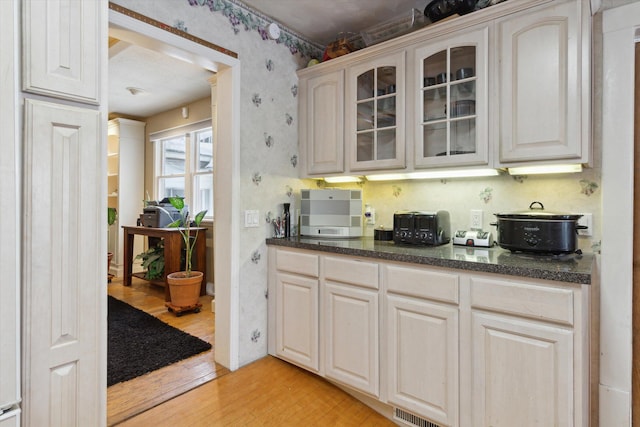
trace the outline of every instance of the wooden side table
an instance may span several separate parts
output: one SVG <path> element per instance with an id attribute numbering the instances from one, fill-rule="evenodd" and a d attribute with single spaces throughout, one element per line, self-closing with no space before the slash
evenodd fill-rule
<path id="1" fill-rule="evenodd" d="M 165 289 L 165 300 L 170 302 L 170 294 L 169 287 L 166 281 L 166 276 L 171 273 L 176 272 L 181 270 L 180 261 L 183 248 L 183 239 L 179 228 L 157 228 L 137 226 L 122 226 L 124 234 L 123 249 L 124 276 L 123 281 L 123 286 L 131 286 L 132 271 L 132 267 L 134 255 L 132 252 L 133 248 L 134 236 L 137 235 L 160 238 L 164 240 L 164 261 L 165 261 L 163 278 L 158 284 L 164 285 Z M 197 231 L 197 237 L 192 262 L 192 270 L 203 272 L 203 279 L 201 287 L 200 295 L 205 295 L 206 291 L 206 227 L 190 227 L 190 235 L 195 236 Z"/>

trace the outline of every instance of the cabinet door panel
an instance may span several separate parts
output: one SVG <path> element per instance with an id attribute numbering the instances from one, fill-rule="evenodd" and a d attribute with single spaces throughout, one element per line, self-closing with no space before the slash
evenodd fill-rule
<path id="1" fill-rule="evenodd" d="M 378 57 L 351 66 L 347 71 L 345 125 L 345 142 L 347 147 L 349 171 L 359 171 L 401 168 L 406 167 L 405 143 L 405 51 Z"/>
<path id="2" fill-rule="evenodd" d="M 324 312 L 326 364 L 326 376 L 336 380 L 377 397 L 379 393 L 379 361 L 378 350 L 379 344 L 378 311 L 378 296 L 376 292 L 330 283 L 326 283 L 323 288 L 325 307 Z"/>
<path id="3" fill-rule="evenodd" d="M 415 48 L 415 77 L 414 86 L 415 112 L 414 116 L 415 130 L 415 167 L 437 167 L 445 165 L 460 166 L 487 164 L 489 160 L 488 137 L 488 85 L 489 27 L 485 27 L 453 37 L 449 36 Z"/>
<path id="4" fill-rule="evenodd" d="M 588 73 L 581 65 L 581 39 L 579 2 L 570 2 L 534 13 L 527 13 L 514 18 L 510 18 L 498 24 L 500 65 L 499 71 L 500 109 L 500 162 L 564 159 L 580 159 L 583 154 L 581 137 L 582 73 Z"/>
<path id="5" fill-rule="evenodd" d="M 573 375 L 573 331 L 482 313 L 472 312 L 472 354 L 473 368 L 472 389 L 473 395 L 472 420 L 474 426 L 510 427 L 515 426 L 574 426 Z"/>
<path id="6" fill-rule="evenodd" d="M 101 1 L 72 1 L 64 0 L 43 2 L 34 0 L 24 0 L 23 5 L 24 21 L 23 34 L 24 39 L 23 56 L 23 87 L 25 91 L 97 105 L 100 101 L 99 93 L 100 87 L 100 59 L 106 47 L 106 40 L 102 36 L 106 31 L 106 3 Z"/>
<path id="7" fill-rule="evenodd" d="M 458 312 L 457 308 L 389 295 L 387 299 L 387 324 L 388 344 L 387 348 L 389 365 L 388 372 L 388 401 L 443 425 L 458 425 L 458 358 Z"/>
<path id="8" fill-rule="evenodd" d="M 17 427 L 21 426 L 20 413 L 19 409 L 14 411 L 0 415 L 0 427 Z"/>
<path id="9" fill-rule="evenodd" d="M 306 130 L 302 135 L 307 152 L 307 174 L 323 174 L 344 172 L 344 70 L 339 70 L 334 72 L 311 78 L 306 83 L 306 92 L 301 93 L 300 103 L 305 103 L 306 110 L 301 120 L 305 120 Z"/>
<path id="10" fill-rule="evenodd" d="M 319 326 L 318 321 L 318 280 L 284 273 L 277 273 L 276 278 L 276 354 L 298 365 L 317 372 L 319 368 L 318 335 Z"/>

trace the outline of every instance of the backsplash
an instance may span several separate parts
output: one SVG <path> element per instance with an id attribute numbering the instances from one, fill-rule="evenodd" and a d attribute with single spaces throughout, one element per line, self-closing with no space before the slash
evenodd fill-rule
<path id="1" fill-rule="evenodd" d="M 470 210 L 475 209 L 484 211 L 483 229 L 495 233 L 495 227 L 489 225 L 496 220 L 494 213 L 501 213 L 526 210 L 533 201 L 540 201 L 547 211 L 575 213 L 593 213 L 593 236 L 580 236 L 578 242 L 579 248 L 586 252 L 598 252 L 601 237 L 600 211 L 601 199 L 599 169 L 585 169 L 582 173 L 561 175 L 544 175 L 518 176 L 502 175 L 497 177 L 438 180 L 378 182 L 369 182 L 357 184 L 326 184 L 326 187 L 359 188 L 363 189 L 363 203 L 369 204 L 376 212 L 376 226 L 392 227 L 394 212 L 402 210 L 446 210 L 450 212 L 452 231 L 469 228 Z M 324 187 L 324 182 L 310 182 L 313 187 Z M 373 227 L 368 226 L 365 235 L 373 235 Z"/>

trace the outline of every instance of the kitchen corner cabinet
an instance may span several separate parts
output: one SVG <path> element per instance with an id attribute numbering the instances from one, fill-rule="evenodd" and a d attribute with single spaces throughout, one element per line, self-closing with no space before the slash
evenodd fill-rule
<path id="1" fill-rule="evenodd" d="M 108 251 L 114 253 L 110 273 L 122 278 L 124 270 L 124 244 L 121 225 L 135 225 L 143 209 L 144 191 L 144 159 L 145 123 L 128 119 L 118 118 L 108 121 L 107 144 L 107 205 L 117 210 L 117 222 L 108 229 Z M 140 241 L 134 246 L 134 255 L 143 251 Z"/>
<path id="2" fill-rule="evenodd" d="M 588 163 L 590 159 L 590 17 L 588 4 L 582 1 L 576 0 L 568 2 L 551 2 L 551 5 L 537 10 L 525 11 L 498 21 L 497 32 L 499 63 L 497 80 L 499 93 L 499 166 L 507 166 L 525 162 L 566 160 L 573 162 Z"/>
<path id="3" fill-rule="evenodd" d="M 345 116 L 346 144 L 350 171 L 360 171 L 404 168 L 406 164 L 405 151 L 405 50 L 396 53 L 368 59 L 348 67 L 345 98 L 346 108 Z"/>
<path id="4" fill-rule="evenodd" d="M 416 168 L 449 165 L 461 166 L 487 164 L 489 160 L 488 153 L 488 68 L 489 27 L 484 27 L 455 36 L 447 36 L 430 42 L 415 49 L 415 90 L 413 95 L 416 95 L 415 164 Z"/>
<path id="5" fill-rule="evenodd" d="M 309 78 L 300 80 L 300 124 L 301 152 L 306 154 L 302 160 L 301 164 L 308 175 L 320 175 L 344 172 L 344 70 L 338 70 Z"/>

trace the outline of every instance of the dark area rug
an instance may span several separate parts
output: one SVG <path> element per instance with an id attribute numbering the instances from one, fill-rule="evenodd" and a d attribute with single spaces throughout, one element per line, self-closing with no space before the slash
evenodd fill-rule
<path id="1" fill-rule="evenodd" d="M 108 386 L 125 381 L 174 363 L 212 348 L 211 344 L 185 332 L 171 326 L 154 317 L 115 298 L 108 296 L 108 361 L 107 382 Z"/>

